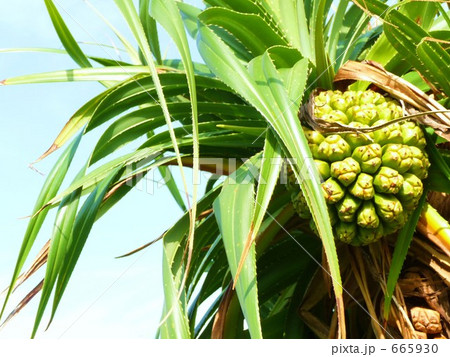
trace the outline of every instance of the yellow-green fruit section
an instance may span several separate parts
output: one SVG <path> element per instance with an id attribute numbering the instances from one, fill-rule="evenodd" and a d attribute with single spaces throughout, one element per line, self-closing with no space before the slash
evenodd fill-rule
<path id="1" fill-rule="evenodd" d="M 323 179 L 322 188 L 332 220 L 335 238 L 351 245 L 364 245 L 372 243 L 384 236 L 398 231 L 405 223 L 408 217 L 416 207 L 423 192 L 422 180 L 428 176 L 429 161 L 425 149 L 426 143 L 423 131 L 414 121 L 403 121 L 389 124 L 375 131 L 365 133 L 357 132 L 342 134 L 323 134 L 305 127 L 303 128 L 316 164 Z M 355 128 L 364 128 L 381 125 L 403 116 L 403 109 L 397 101 L 373 91 L 323 91 L 314 98 L 314 115 L 322 119 L 348 125 Z M 288 186 L 295 209 L 301 218 L 310 219 L 309 209 L 298 185 L 291 174 Z"/>

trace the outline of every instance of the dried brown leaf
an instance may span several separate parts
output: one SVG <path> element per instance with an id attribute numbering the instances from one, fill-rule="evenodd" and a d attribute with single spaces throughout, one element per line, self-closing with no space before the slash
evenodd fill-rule
<path id="1" fill-rule="evenodd" d="M 231 285 L 229 285 L 226 290 L 224 296 L 223 296 L 218 310 L 215 315 L 211 333 L 211 339 L 223 339 L 225 335 L 225 330 L 227 318 L 227 313 L 230 306 L 232 300 L 235 293 Z"/>
<path id="2" fill-rule="evenodd" d="M 450 195 L 446 193 L 433 191 L 430 191 L 428 194 L 427 201 L 443 216 L 446 220 L 450 220 Z"/>
<path id="3" fill-rule="evenodd" d="M 329 330 L 328 326 L 317 317 L 315 315 L 308 311 L 301 310 L 300 315 L 302 319 L 306 324 L 318 337 L 322 339 L 326 339 L 328 338 L 330 333 Z"/>
<path id="4" fill-rule="evenodd" d="M 450 317 L 448 311 L 450 311 L 450 304 L 447 289 L 440 278 L 428 268 L 421 266 L 409 270 L 405 275 L 403 282 L 405 285 L 409 283 L 409 289 L 414 289 L 409 292 L 409 295 L 423 298 L 431 309 L 437 311 L 446 322 L 450 324 Z"/>
<path id="5" fill-rule="evenodd" d="M 13 292 L 14 291 L 21 285 L 31 276 L 43 266 L 47 261 L 49 248 L 50 246 L 50 239 L 41 249 L 40 251 L 35 258 L 30 267 L 26 272 L 20 275 L 17 279 L 14 288 Z M 0 295 L 0 296 L 4 296 L 7 292 L 9 288 L 8 286 Z"/>
<path id="6" fill-rule="evenodd" d="M 351 260 L 351 264 L 353 273 L 356 280 L 359 286 L 365 302 L 366 306 L 371 318 L 371 323 L 373 330 L 375 334 L 377 339 L 385 339 L 386 337 L 382 327 L 377 317 L 374 306 L 372 300 L 372 296 L 370 292 L 369 285 L 366 274 L 364 261 L 362 257 L 360 249 L 352 247 L 351 250 L 354 256 Z"/>
<path id="7" fill-rule="evenodd" d="M 315 306 L 326 296 L 327 292 L 325 285 L 323 281 L 322 269 L 318 268 L 315 272 L 304 295 L 303 300 L 300 307 L 300 310 L 307 311 L 311 310 Z"/>
<path id="8" fill-rule="evenodd" d="M 162 239 L 165 233 L 164 234 L 150 242 L 147 243 L 129 252 L 120 256 L 117 256 L 116 259 L 127 257 L 137 253 L 137 252 L 141 251 L 157 242 Z"/>
<path id="9" fill-rule="evenodd" d="M 443 282 L 450 288 L 450 258 L 437 250 L 431 245 L 421 239 L 415 238 L 412 242 L 409 254 L 433 270 L 441 277 Z"/>
<path id="10" fill-rule="evenodd" d="M 6 326 L 6 324 L 24 308 L 36 295 L 42 289 L 43 285 L 43 280 L 28 293 L 25 297 L 8 316 L 5 320 L 0 326 L 0 330 L 1 329 Z"/>

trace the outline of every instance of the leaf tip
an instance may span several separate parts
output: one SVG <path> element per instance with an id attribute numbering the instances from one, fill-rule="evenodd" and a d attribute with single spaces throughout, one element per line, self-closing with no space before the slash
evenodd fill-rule
<path id="1" fill-rule="evenodd" d="M 59 147 L 56 143 L 52 144 L 50 148 L 45 152 L 36 160 L 29 165 L 31 166 L 35 165 L 34 164 L 39 162 L 45 158 L 58 149 L 59 149 Z"/>

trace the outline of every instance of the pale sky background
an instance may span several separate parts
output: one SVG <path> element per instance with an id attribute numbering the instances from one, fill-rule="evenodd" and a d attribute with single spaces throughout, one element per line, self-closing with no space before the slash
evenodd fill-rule
<path id="1" fill-rule="evenodd" d="M 156 187 L 153 195 L 135 189 L 129 194 L 94 226 L 62 301 L 52 326 L 44 332 L 48 316 L 44 317 L 37 338 L 153 338 L 159 322 L 163 299 L 161 263 L 161 245 L 157 244 L 129 258 L 121 259 L 114 258 L 153 240 L 173 224 L 182 213 L 165 188 Z M 89 99 L 104 89 L 100 84 L 83 82 L 0 87 L 0 161 L 2 165 L 0 180 L 0 291 L 8 286 L 28 220 L 19 218 L 30 214 L 45 178 L 28 168 L 28 164 L 36 159 L 46 150 L 70 116 Z M 28 0 L 0 1 L 0 49 L 23 47 L 45 47 L 62 48 L 45 8 L 44 1 Z M 120 44 L 107 27 L 82 0 L 59 0 L 54 1 L 78 41 Z M 25 74 L 78 67 L 68 56 L 53 54 L 20 53 L 0 53 L 0 79 Z M 38 299 L 36 298 L 0 332 L 0 338 L 28 338 L 32 330 Z M 91 0 L 97 9 L 131 40 L 131 35 L 113 0 Z M 84 138 L 68 176 L 70 180 L 85 161 L 105 126 Z M 19 289 L 10 301 L 8 313 L 43 277 L 43 269 Z M 50 236 L 54 214 L 50 214 L 30 256 L 31 261 Z M 161 41 L 162 50 L 170 58 L 179 57 L 175 47 L 164 34 Z M 42 173 L 48 173 L 61 152 L 57 152 L 36 166 Z M 82 45 L 87 53 L 107 57 L 107 53 L 89 45 Z M 184 1 L 202 7 L 200 0 Z M 114 50 L 107 51 L 114 56 Z M 193 59 L 200 60 L 196 54 Z"/>

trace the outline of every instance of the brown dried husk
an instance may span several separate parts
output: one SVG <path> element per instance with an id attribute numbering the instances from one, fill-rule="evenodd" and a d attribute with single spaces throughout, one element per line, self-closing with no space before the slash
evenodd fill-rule
<path id="1" fill-rule="evenodd" d="M 373 61 L 365 61 L 361 62 L 353 61 L 348 61 L 340 68 L 335 77 L 334 82 L 346 82 L 347 84 L 358 80 L 367 81 L 386 92 L 392 97 L 400 101 L 404 104 L 404 110 L 407 115 L 384 124 L 379 125 L 368 128 L 356 128 L 336 122 L 330 122 L 314 116 L 314 102 L 313 98 L 317 95 L 317 91 L 313 91 L 307 103 L 301 107 L 299 115 L 301 120 L 305 121 L 313 129 L 321 132 L 340 133 L 361 132 L 361 133 L 374 131 L 398 121 L 408 120 L 414 120 L 422 124 L 433 128 L 438 135 L 450 141 L 450 110 L 448 110 L 421 90 L 405 80 L 387 71 L 379 64 Z"/>

